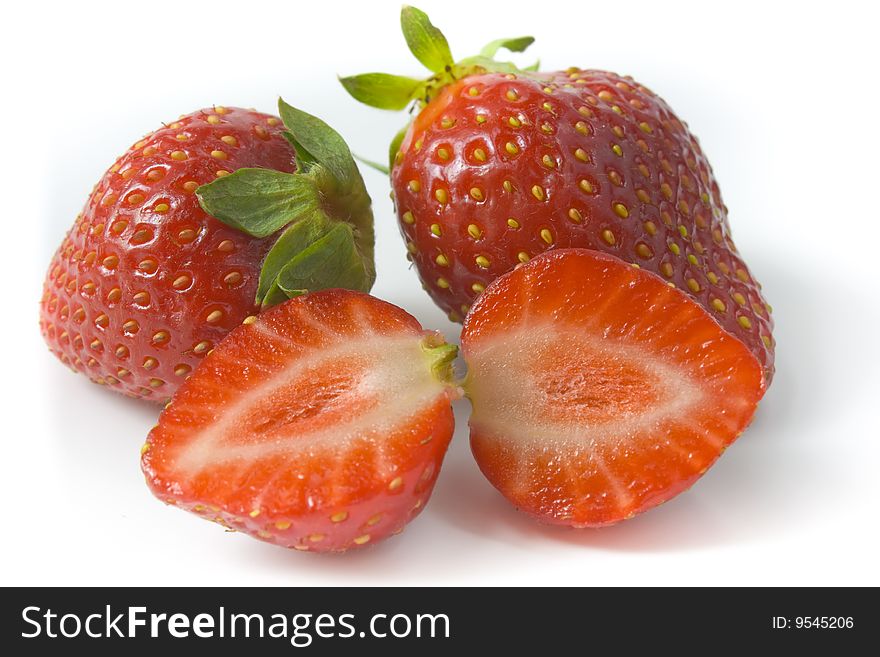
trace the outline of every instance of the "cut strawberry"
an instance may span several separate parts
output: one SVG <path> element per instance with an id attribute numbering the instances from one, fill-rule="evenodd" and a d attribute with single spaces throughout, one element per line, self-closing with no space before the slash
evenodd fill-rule
<path id="1" fill-rule="evenodd" d="M 545 521 L 576 526 L 597 526 L 617 522 L 670 499 L 694 483 L 748 424 L 767 384 L 761 363 L 745 344 L 726 331 L 702 306 L 655 275 L 606 254 L 580 249 L 549 251 L 501 277 L 484 291 L 465 320 L 461 348 L 469 369 L 466 389 L 474 407 L 470 422 L 472 450 L 485 476 L 518 508 Z"/>
<path id="2" fill-rule="evenodd" d="M 317 551 L 340 550 L 372 543 L 401 530 L 423 507 L 429 497 L 453 432 L 452 389 L 446 382 L 457 348 L 444 343 L 438 334 L 424 331 L 416 320 L 401 309 L 359 292 L 330 290 L 295 298 L 248 320 L 223 340 L 181 387 L 147 439 L 143 454 L 143 468 L 152 491 L 161 499 L 229 527 L 287 547 Z"/>

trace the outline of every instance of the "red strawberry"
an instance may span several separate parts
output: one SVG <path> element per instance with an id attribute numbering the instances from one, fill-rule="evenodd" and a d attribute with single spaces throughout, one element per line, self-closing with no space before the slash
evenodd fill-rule
<path id="1" fill-rule="evenodd" d="M 368 290 L 372 282 L 372 220 L 368 198 L 347 149 L 331 128 L 282 102 L 280 106 L 289 134 L 278 118 L 247 109 L 215 107 L 186 115 L 135 143 L 100 180 L 50 265 L 41 302 L 41 330 L 52 351 L 67 365 L 114 390 L 159 401 L 167 399 L 213 346 L 248 314 L 303 290 L 337 285 Z M 338 200 L 349 224 L 337 222 L 318 206 L 322 195 Z M 331 143 L 334 154 L 350 163 L 349 171 L 339 166 L 339 159 L 324 167 L 327 154 L 311 143 L 317 140 Z M 315 275 L 315 252 L 336 264 Z M 291 283 L 291 272 L 299 274 L 300 289 Z M 297 168 L 295 147 L 302 151 Z"/>
<path id="2" fill-rule="evenodd" d="M 328 290 L 296 298 L 248 319 L 224 339 L 180 388 L 144 444 L 142 465 L 149 485 L 158 498 L 231 528 L 273 543 L 302 550 L 336 551 L 373 543 L 399 531 L 422 510 L 429 497 L 453 431 L 452 390 L 445 381 L 457 348 L 444 344 L 440 335 L 424 331 L 415 319 L 397 307 L 361 293 L 342 290 Z"/>
<path id="3" fill-rule="evenodd" d="M 662 276 L 710 311 L 720 324 L 753 350 L 771 378 L 773 371 L 772 321 L 760 287 L 735 249 L 717 182 L 696 139 L 662 99 L 637 82 L 612 73 L 575 68 L 547 73 L 523 71 L 491 59 L 499 47 L 520 51 L 531 43 L 531 37 L 493 42 L 477 57 L 454 62 L 444 37 L 420 11 L 404 7 L 401 21 L 411 50 L 434 74 L 427 82 L 376 73 L 342 79 L 343 84 L 359 100 L 378 107 L 398 110 L 414 99 L 421 112 L 392 145 L 391 179 L 400 225 L 412 261 L 432 298 L 455 320 L 460 320 L 490 281 L 545 250 L 564 247 L 582 247 L 607 252 Z"/>
<path id="4" fill-rule="evenodd" d="M 565 249 L 543 254 L 499 278 L 480 296 L 465 320 L 461 348 L 469 369 L 467 391 L 474 407 L 470 422 L 472 450 L 483 473 L 514 505 L 544 521 L 576 526 L 597 526 L 617 522 L 669 499 L 694 483 L 748 424 L 768 382 L 756 354 L 718 323 L 717 317 L 657 275 L 630 265 L 613 256 L 583 249 Z"/>

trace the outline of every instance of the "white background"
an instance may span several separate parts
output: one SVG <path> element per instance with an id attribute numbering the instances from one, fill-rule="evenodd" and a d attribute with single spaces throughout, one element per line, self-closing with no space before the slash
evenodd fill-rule
<path id="1" fill-rule="evenodd" d="M 879 584 L 880 388 L 878 381 L 880 166 L 877 19 L 867 2 L 552 2 L 422 0 L 421 6 L 446 33 L 457 57 L 470 55 L 492 38 L 532 33 L 538 40 L 523 65 L 539 54 L 546 69 L 579 65 L 629 73 L 661 94 L 699 136 L 721 183 L 738 245 L 776 310 L 779 371 L 749 430 L 690 492 L 647 514 L 609 529 L 581 531 L 544 528 L 516 512 L 483 479 L 468 453 L 465 402 L 457 403 L 458 430 L 428 509 L 400 536 L 369 549 L 332 557 L 303 554 L 256 542 L 160 504 L 148 493 L 139 471 L 138 450 L 157 415 L 155 407 L 120 398 L 67 371 L 46 351 L 38 330 L 38 298 L 47 263 L 90 190 L 118 153 L 163 121 L 211 104 L 252 106 L 272 112 L 277 96 L 321 116 L 348 138 L 354 151 L 380 160 L 404 115 L 364 108 L 346 96 L 334 76 L 372 70 L 421 74 L 398 32 L 399 2 L 190 2 L 155 0 L 147 3 L 8 3 L 1 42 L 5 96 L 0 127 L 3 407 L 0 584 L 224 584 L 277 585 L 372 584 Z M 457 340 L 457 331 L 423 293 L 406 263 L 383 176 L 364 171 L 376 210 L 378 279 L 373 293 L 408 309 L 424 323 Z"/>

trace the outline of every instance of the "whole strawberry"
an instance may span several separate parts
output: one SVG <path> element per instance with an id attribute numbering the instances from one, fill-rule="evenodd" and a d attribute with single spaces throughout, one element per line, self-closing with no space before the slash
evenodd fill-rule
<path id="1" fill-rule="evenodd" d="M 215 344 L 247 316 L 267 306 L 310 289 L 339 286 L 368 291 L 374 279 L 371 203 L 346 145 L 326 124 L 280 101 L 281 119 L 255 111 L 217 106 L 186 115 L 143 138 L 122 155 L 100 180 L 50 264 L 41 302 L 41 330 L 51 350 L 69 367 L 116 391 L 161 402 L 168 398 Z"/>
<path id="2" fill-rule="evenodd" d="M 414 100 L 420 112 L 391 145 L 390 174 L 400 226 L 409 254 L 430 296 L 458 322 L 490 281 L 547 249 L 576 246 L 606 252 L 657 274 L 695 299 L 728 331 L 749 346 L 770 377 L 773 371 L 772 320 L 759 286 L 735 249 L 718 185 L 697 140 L 663 100 L 632 79 L 607 72 L 575 68 L 547 73 L 524 70 L 491 59 L 500 47 L 519 52 L 532 42 L 531 37 L 494 41 L 478 56 L 455 62 L 445 38 L 420 10 L 405 6 L 400 20 L 412 54 L 435 74 L 426 81 L 374 73 L 342 79 L 342 83 L 356 99 L 379 108 L 402 109 Z"/>

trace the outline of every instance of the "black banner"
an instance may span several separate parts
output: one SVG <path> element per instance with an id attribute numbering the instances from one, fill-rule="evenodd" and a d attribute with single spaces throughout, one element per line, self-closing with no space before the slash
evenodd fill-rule
<path id="1" fill-rule="evenodd" d="M 193 650 L 256 649 L 262 654 L 413 654 L 448 654 L 451 649 L 478 646 L 517 655 L 522 653 L 551 654 L 560 651 L 586 653 L 613 648 L 629 655 L 636 646 L 685 654 L 737 648 L 841 650 L 868 645 L 878 638 L 878 607 L 871 589 L 585 589 L 512 588 L 508 589 L 340 588 L 89 589 L 4 589 L 2 607 L 3 647 L 16 647 L 15 655 L 36 649 L 40 655 L 81 648 L 90 655 L 117 654 L 135 646 L 161 649 L 164 654 L 193 654 Z"/>

